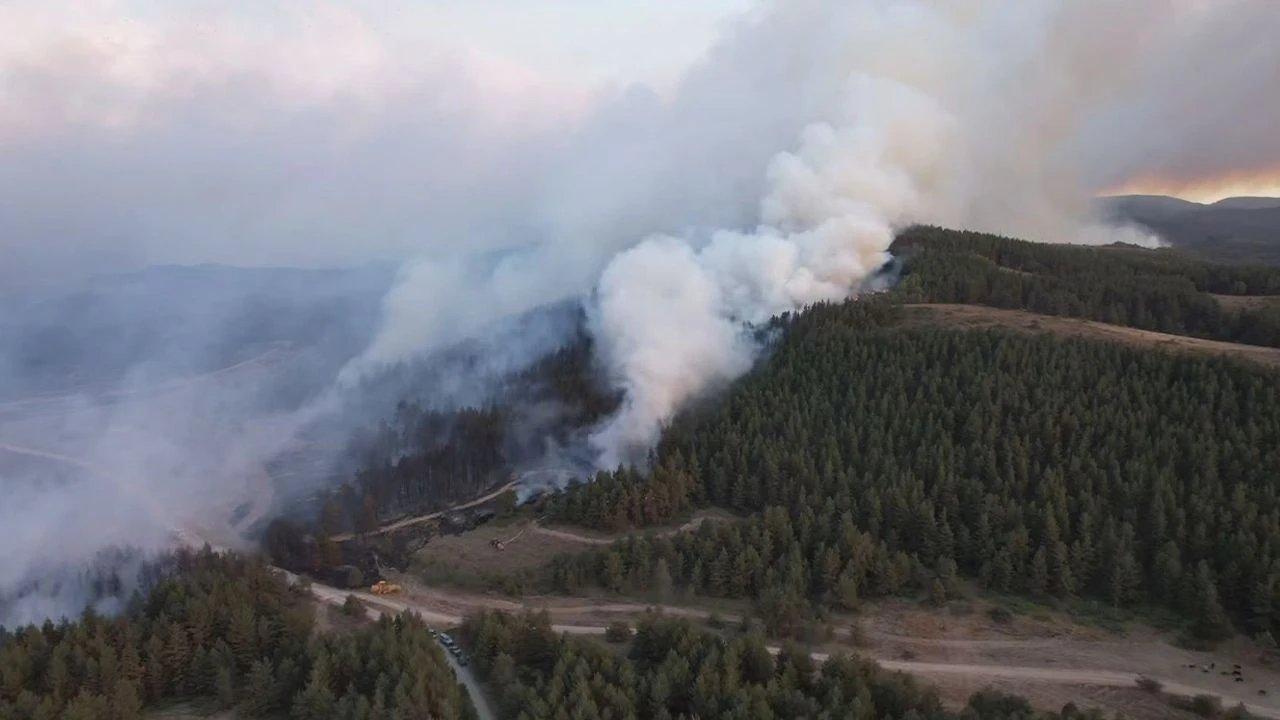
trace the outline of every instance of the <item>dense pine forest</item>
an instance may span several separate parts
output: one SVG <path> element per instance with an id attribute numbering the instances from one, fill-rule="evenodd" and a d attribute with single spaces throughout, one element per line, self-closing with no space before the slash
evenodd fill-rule
<path id="1" fill-rule="evenodd" d="M 799 649 L 786 649 L 775 658 L 760 636 L 746 633 L 727 639 L 684 621 L 650 617 L 639 623 L 627 654 L 620 655 L 593 641 L 554 634 L 545 615 L 514 616 L 487 612 L 467 619 L 461 633 L 475 653 L 476 666 L 497 698 L 501 716 L 513 720 L 572 718 L 652 719 L 691 718 L 749 719 L 794 718 L 941 720 L 1102 720 L 1101 714 L 1068 706 L 1060 713 L 1034 713 L 1025 700 L 991 691 L 976 693 L 959 713 L 945 710 L 934 692 L 903 675 L 881 671 L 875 664 L 840 655 L 819 664 Z"/>
<path id="2" fill-rule="evenodd" d="M 0 720 L 137 720 L 145 709 L 185 700 L 237 712 L 237 717 L 321 720 L 381 718 L 471 718 L 475 713 L 423 623 L 406 616 L 342 634 L 316 635 L 306 585 L 292 586 L 257 560 L 208 552 L 177 555 L 164 578 L 122 615 L 108 619 L 88 613 L 77 621 L 0 631 Z"/>
<path id="3" fill-rule="evenodd" d="M 506 480 L 521 464 L 544 454 L 548 443 L 567 444 L 571 436 L 593 425 L 615 408 L 619 398 L 600 387 L 591 364 L 591 343 L 579 327 L 579 333 L 567 346 L 546 356 L 493 392 L 492 401 L 482 406 L 440 410 L 412 402 L 400 402 L 393 417 L 357 433 L 346 452 L 353 479 L 322 499 L 321 530 L 328 535 L 349 530 L 366 531 L 377 526 L 380 520 L 414 512 L 434 510 L 471 497 Z"/>
<path id="4" fill-rule="evenodd" d="M 551 501 L 560 518 L 606 529 L 663 521 L 693 506 L 718 505 L 750 516 L 748 520 L 655 540 L 638 539 L 556 563 L 555 580 L 565 590 L 590 582 L 621 591 L 667 572 L 676 584 L 712 596 L 755 598 L 766 619 L 781 630 L 795 625 L 819 608 L 855 608 L 859 598 L 900 593 L 950 595 L 959 576 L 975 578 L 993 590 L 1041 595 L 1098 597 L 1120 606 L 1153 602 L 1182 612 L 1199 638 L 1224 637 L 1232 623 L 1255 634 L 1280 631 L 1280 373 L 1229 359 L 1186 356 L 1081 340 L 901 325 L 899 307 L 878 300 L 819 306 L 779 321 L 782 338 L 772 357 L 711 410 L 694 412 L 676 422 L 655 454 L 652 473 L 612 472 Z"/>
<path id="5" fill-rule="evenodd" d="M 1153 251 L 1121 246 L 1103 248 L 1033 243 L 985 234 L 918 226 L 901 234 L 891 250 L 906 262 L 896 293 L 909 302 L 969 303 L 1090 319 L 1149 330 L 1268 346 L 1280 346 L 1280 304 L 1242 310 L 1225 307 L 1211 295 L 1280 295 L 1280 268 L 1260 266 L 1213 265 L 1167 250 Z"/>

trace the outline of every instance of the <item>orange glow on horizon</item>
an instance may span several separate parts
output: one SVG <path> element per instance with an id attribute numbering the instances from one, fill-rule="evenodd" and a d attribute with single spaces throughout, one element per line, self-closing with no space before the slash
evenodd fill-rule
<path id="1" fill-rule="evenodd" d="M 1166 195 L 1201 203 L 1212 203 L 1226 198 L 1247 196 L 1258 197 L 1280 197 L 1280 171 L 1262 174 L 1233 176 L 1203 180 L 1181 181 L 1155 177 L 1138 178 L 1106 191 L 1101 194 L 1105 196 L 1126 195 Z"/>

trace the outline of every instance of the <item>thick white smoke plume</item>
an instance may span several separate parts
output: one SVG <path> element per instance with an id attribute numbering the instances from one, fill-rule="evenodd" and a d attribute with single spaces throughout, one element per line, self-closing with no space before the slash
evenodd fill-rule
<path id="1" fill-rule="evenodd" d="M 1099 226 L 1090 209 L 1095 195 L 1140 179 L 1192 184 L 1279 172 L 1280 3 L 1273 0 L 761 0 L 668 87 L 597 87 L 548 75 L 416 28 L 430 26 L 434 4 L 316 2 L 276 12 L 259 4 L 162 4 L 138 13 L 134 3 L 16 0 L 0 10 L 0 287 L 14 287 L 157 263 L 317 266 L 380 260 L 404 263 L 370 340 L 326 344 L 302 332 L 290 348 L 330 347 L 308 388 L 354 388 L 383 368 L 461 343 L 497 348 L 492 366 L 439 395 L 468 398 L 498 370 L 520 368 L 571 332 L 570 322 L 527 328 L 521 321 L 534 308 L 567 300 L 585 303 L 600 365 L 625 396 L 621 411 L 591 434 L 599 466 L 635 461 L 686 401 L 727 383 L 749 368 L 758 350 L 749 329 L 776 313 L 858 292 L 903 224 L 927 222 L 1057 242 L 1156 242 L 1136 229 Z M 0 559 L 0 598 L 60 562 L 79 565 L 104 545 L 165 543 L 170 518 L 155 518 L 148 498 L 196 523 L 215 521 L 237 535 L 273 505 L 257 488 L 266 459 L 297 445 L 288 428 L 297 414 L 265 412 L 252 402 L 254 385 L 224 374 L 174 393 L 78 406 L 75 378 L 62 371 L 47 388 L 23 380 L 30 348 L 0 341 L 0 440 L 23 451 L 0 451 L 0 521 L 17 527 L 15 551 Z M 20 484 L 30 465 L 42 462 L 32 449 L 95 465 L 97 475 L 39 486 Z M 231 346 L 266 313 L 248 312 L 226 335 Z M 141 302 L 166 311 L 179 291 L 160 289 Z M 30 397 L 68 388 L 56 414 Z M 1 336 L 29 309 L 0 313 Z M 278 375 L 299 375 L 286 361 Z"/>
<path id="2" fill-rule="evenodd" d="M 593 296 L 590 318 L 603 366 L 626 397 L 621 411 L 591 437 L 601 466 L 636 460 L 685 401 L 744 372 L 756 351 L 746 329 L 776 313 L 850 295 L 881 264 L 896 229 L 911 222 L 928 222 L 1058 242 L 1159 244 L 1159 239 L 1137 228 L 1104 226 L 1091 217 L 1091 198 L 1142 169 L 1194 166 L 1219 146 L 1232 153 L 1249 144 L 1273 153 L 1274 140 L 1245 125 L 1245 137 L 1166 117 L 1189 100 L 1251 117 L 1278 102 L 1269 84 L 1280 69 L 1280 51 L 1264 35 L 1280 28 L 1280 5 L 1264 2 L 1203 3 L 1192 0 L 1129 2 L 864 0 L 860 2 L 796 1 L 767 4 L 729 33 L 663 104 L 647 104 L 632 122 L 617 123 L 618 109 L 608 107 L 568 145 L 573 173 L 554 177 L 549 206 L 557 211 L 547 240 L 521 252 L 515 265 L 465 284 L 479 297 L 464 311 L 488 321 L 533 304 L 585 292 Z M 380 341 L 362 361 L 373 366 L 402 350 L 457 336 L 459 321 L 440 334 L 393 301 Z M 1185 84 L 1169 68 L 1194 65 L 1218 82 Z M 1135 157 L 1132 147 L 1161 147 L 1160 159 Z M 428 283 L 392 296 L 401 301 L 438 284 Z M 1231 48 L 1254 47 L 1246 59 Z"/>
<path id="3" fill-rule="evenodd" d="M 701 248 L 668 235 L 651 238 L 616 257 L 602 273 L 592 324 L 608 368 L 625 393 L 623 409 L 592 437 L 602 466 L 609 467 L 633 459 L 655 442 L 662 425 L 690 397 L 744 373 L 756 350 L 747 329 L 780 313 L 817 302 L 843 299 L 885 262 L 895 227 L 923 209 L 926 197 L 933 192 L 934 168 L 945 158 L 954 127 L 930 100 L 905 86 L 856 77 L 849 88 L 848 117 L 837 127 L 822 122 L 805 129 L 796 153 L 781 153 L 770 164 L 768 193 L 761 203 L 762 225 L 752 232 L 716 231 Z"/>

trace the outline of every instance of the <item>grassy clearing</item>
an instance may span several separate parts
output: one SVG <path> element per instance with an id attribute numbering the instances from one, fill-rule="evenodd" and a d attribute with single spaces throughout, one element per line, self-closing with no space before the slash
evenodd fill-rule
<path id="1" fill-rule="evenodd" d="M 906 322 L 962 329 L 1000 328 L 1026 333 L 1052 333 L 1063 337 L 1123 343 L 1134 347 L 1159 349 L 1165 351 L 1228 356 L 1280 368 L 1280 349 L 1175 335 L 1073 318 L 1043 315 L 1017 310 L 1008 310 L 975 305 L 939 304 L 919 304 L 907 306 Z"/>
<path id="2" fill-rule="evenodd" d="M 1121 636 L 1125 635 L 1133 625 L 1142 625 L 1169 632 L 1180 632 L 1185 622 L 1168 609 L 1154 606 L 1140 606 L 1121 608 L 1093 599 L 1069 598 L 1033 598 L 1022 596 L 986 594 L 984 599 L 992 605 L 992 611 L 998 610 L 1044 622 L 1052 621 L 1054 614 L 1060 614 L 1073 622 Z"/>

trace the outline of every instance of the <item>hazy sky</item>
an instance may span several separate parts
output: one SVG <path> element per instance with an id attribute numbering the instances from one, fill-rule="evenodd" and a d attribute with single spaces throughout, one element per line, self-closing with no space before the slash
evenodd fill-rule
<path id="1" fill-rule="evenodd" d="M 0 3 L 0 287 L 156 263 L 327 265 L 415 257 L 464 242 L 483 251 L 545 241 L 561 233 L 642 233 L 694 222 L 749 222 L 769 157 L 797 146 L 797 132 L 824 102 L 811 88 L 836 96 L 812 77 L 840 70 L 836 85 L 849 80 L 841 54 L 905 55 L 894 72 L 911 73 L 948 49 L 882 33 L 841 45 L 826 66 L 813 62 L 818 32 L 851 34 L 856 28 L 804 28 L 771 43 L 737 42 L 772 9 L 800 2 L 810 14 L 849 5 L 903 15 L 912 4 L 878 0 L 701 0 L 677 3 L 617 0 L 10 0 Z M 1147 59 L 1138 51 L 1101 71 L 1076 77 L 1058 71 L 1055 46 L 1001 66 L 951 69 L 941 94 L 965 93 L 975 78 L 1024 83 L 1080 106 L 1099 97 L 1071 92 L 1131 73 L 1151 75 L 1123 108 L 1106 104 L 1080 129 L 1089 163 L 1109 171 L 1089 179 L 1093 190 L 1174 191 L 1198 198 L 1275 190 L 1275 90 L 1263 87 L 1277 73 L 1275 44 L 1264 41 L 1280 17 L 1269 0 L 1146 0 L 1140 3 L 1041 1 L 1009 5 L 1007 25 L 1034 23 L 1036 12 L 1070 20 L 1078 8 L 1109 13 L 1078 30 L 1094 44 L 1128 46 L 1177 6 L 1179 22 L 1159 22 L 1165 35 L 1183 34 L 1211 50 Z M 978 16 L 983 0 L 940 2 L 961 16 Z M 996 41 L 1016 48 L 1036 38 L 1019 29 Z M 1237 169 L 1247 172 L 1225 192 L 1218 178 Z M 1046 105 L 1031 92 L 1023 115 Z M 1178 155 L 1179 167 L 1151 163 Z"/>
<path id="2" fill-rule="evenodd" d="M 534 176 L 544 176 L 553 144 L 579 126 L 587 112 L 642 85 L 664 94 L 734 19 L 751 10 L 753 0 L 701 0 L 695 3 L 645 3 L 616 0 L 406 0 L 290 2 L 171 0 L 19 0 L 0 3 L 0 246 L 0 282 L 11 284 L 68 272 L 71 267 L 117 268 L 153 262 L 332 264 L 370 257 L 399 258 L 420 250 L 436 236 L 466 231 L 481 244 L 510 245 L 511 218 L 528 218 Z M 481 193 L 490 200 L 483 212 L 474 208 Z"/>
<path id="3" fill-rule="evenodd" d="M 754 0 L 698 0 L 694 2 L 646 2 L 627 0 L 349 0 L 323 3 L 356 14 L 378 32 L 414 42 L 466 45 L 547 75 L 583 82 L 669 82 L 708 46 L 725 19 L 750 9 Z M 288 27 L 287 16 L 308 4 L 236 0 L 225 2 L 134 0 L 117 6 L 139 18 L 160 19 L 230 11 L 268 26 Z"/>

